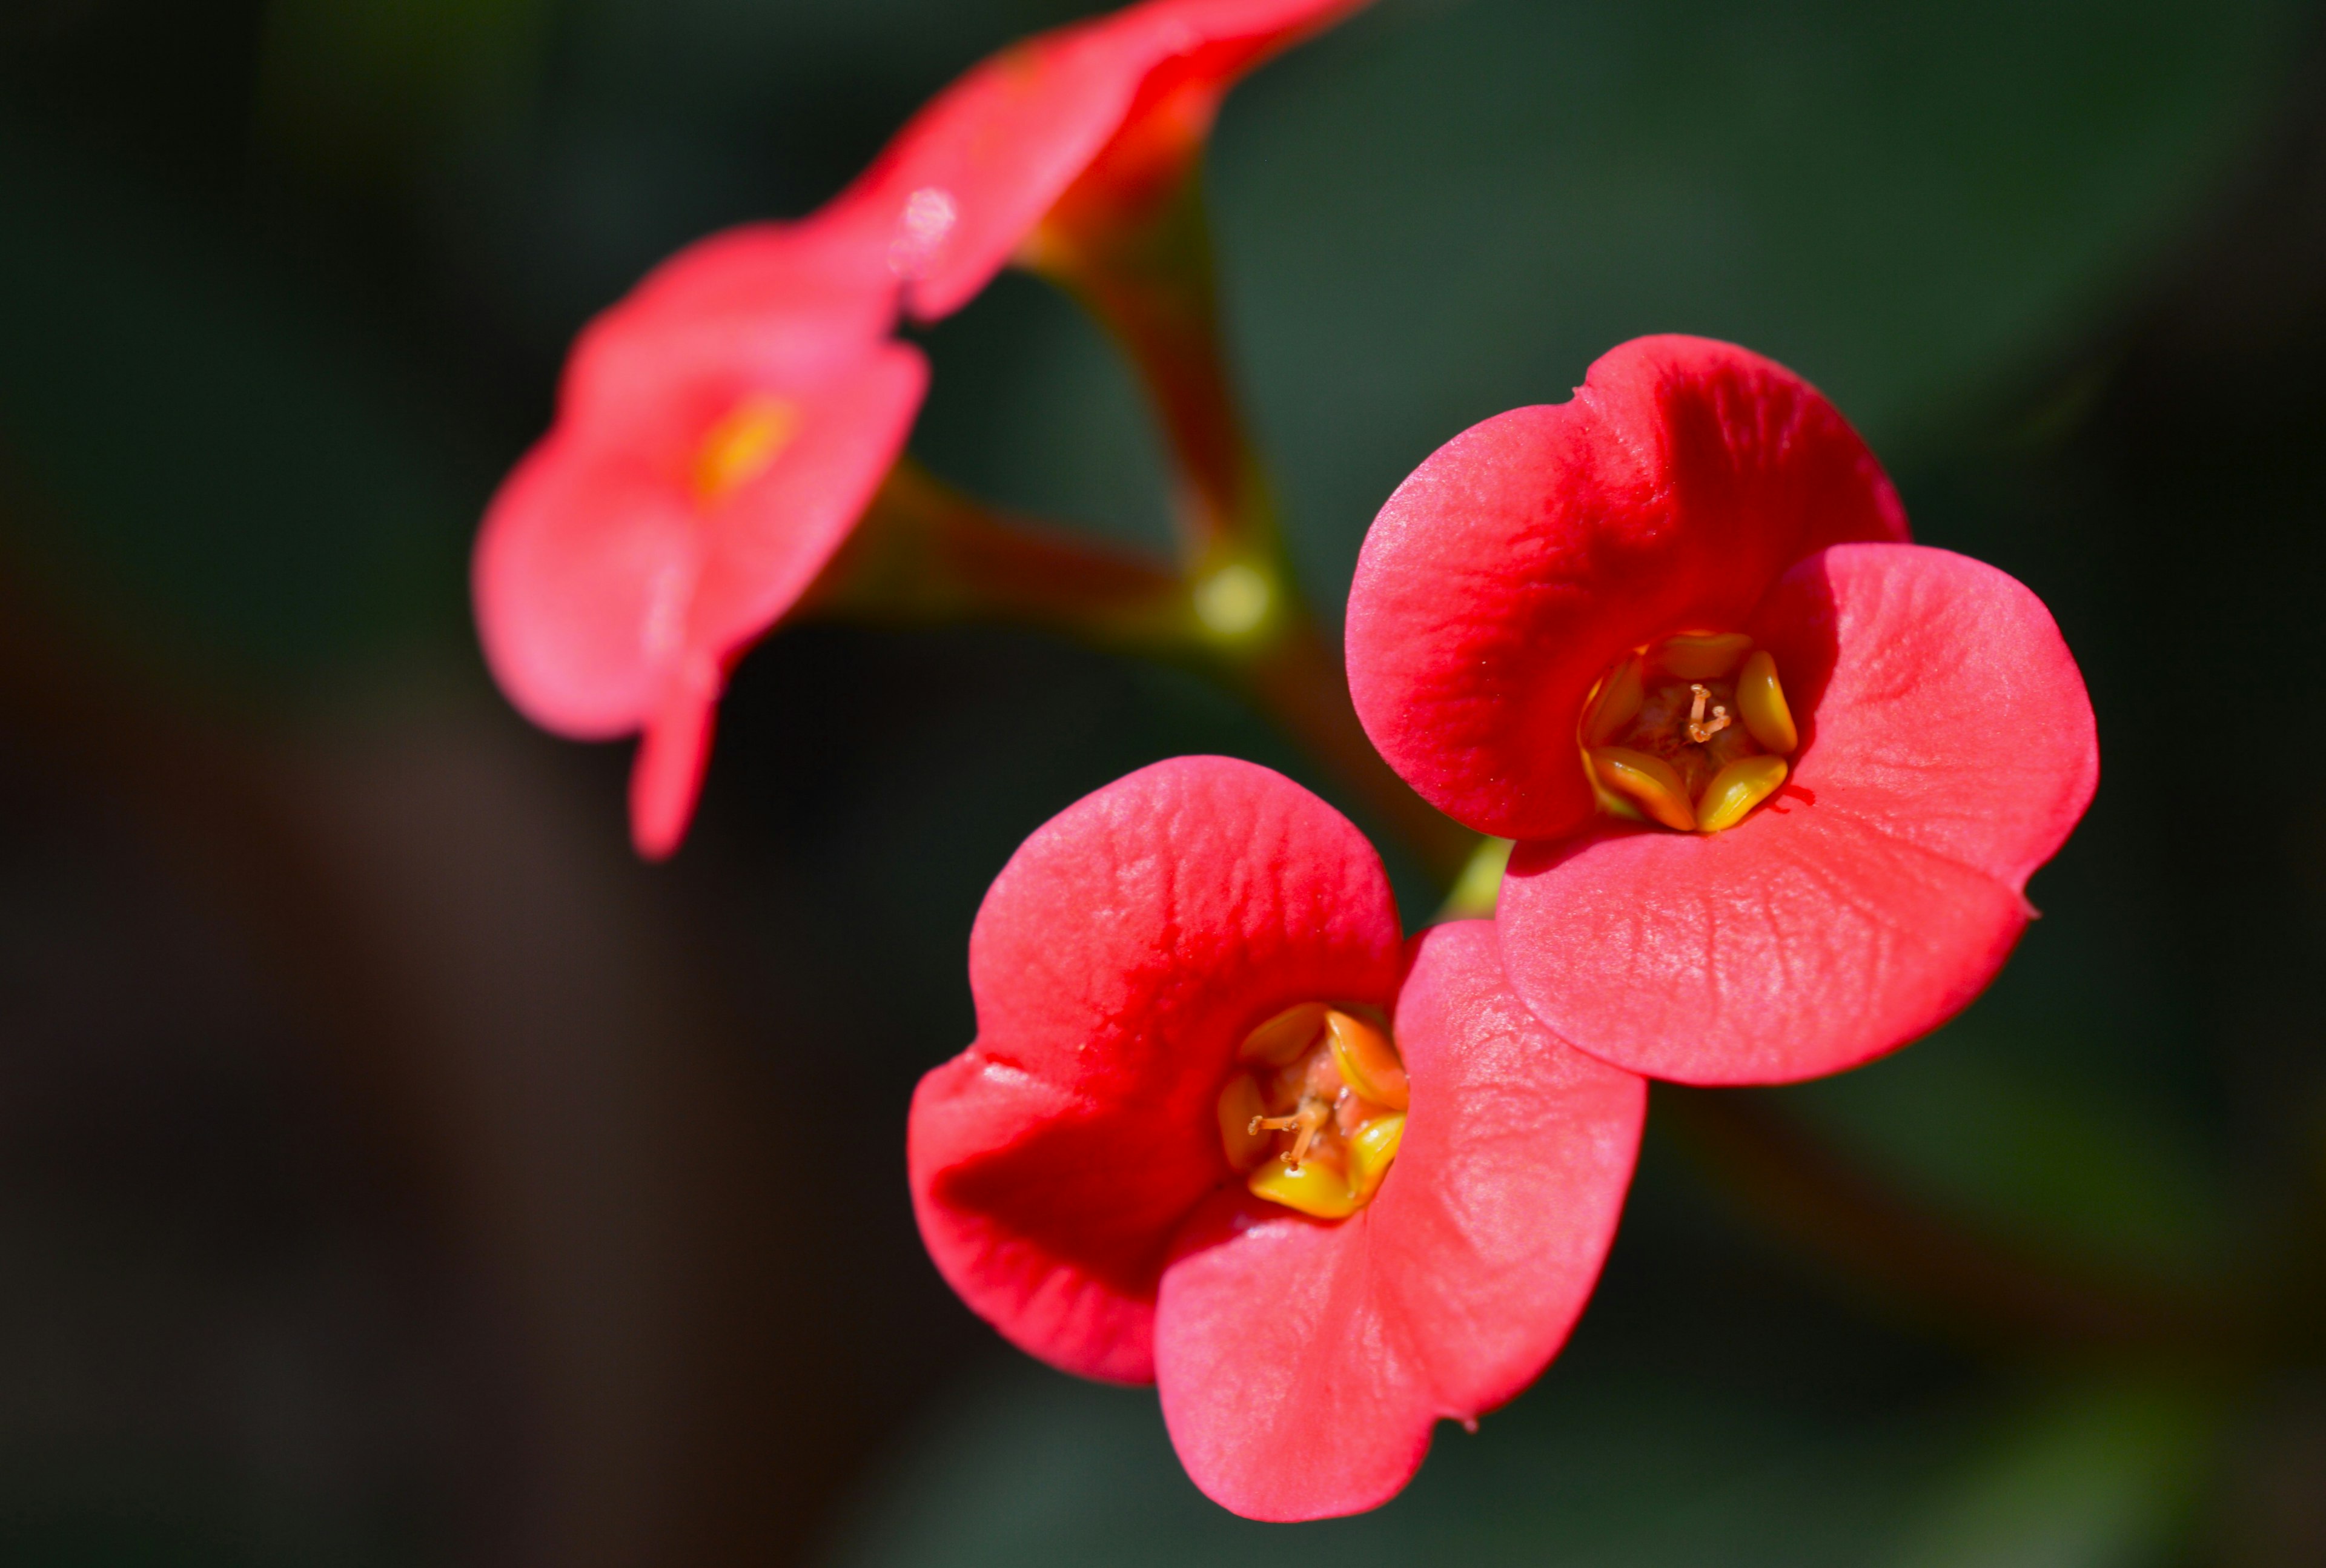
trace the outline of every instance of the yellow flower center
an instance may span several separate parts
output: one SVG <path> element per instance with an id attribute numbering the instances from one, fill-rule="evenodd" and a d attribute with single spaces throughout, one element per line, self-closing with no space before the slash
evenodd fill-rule
<path id="1" fill-rule="evenodd" d="M 764 473 L 776 460 L 795 432 L 799 418 L 796 405 L 762 394 L 747 397 L 709 430 L 696 450 L 691 478 L 695 496 L 702 504 L 714 506 Z"/>
<path id="2" fill-rule="evenodd" d="M 1735 825 L 1783 784 L 1800 739 L 1771 653 L 1754 649 L 1745 633 L 1683 632 L 1634 650 L 1619 661 L 1594 688 L 1578 730 L 1584 762 L 1603 808 L 1616 815 L 1653 821 L 1676 830 L 1714 833 Z"/>
<path id="3" fill-rule="evenodd" d="M 1217 1101 L 1219 1129 L 1227 1159 L 1254 1194 L 1319 1219 L 1343 1220 L 1372 1200 L 1398 1153 L 1410 1099 L 1404 1067 L 1382 1020 L 1369 1010 L 1310 1003 L 1295 1007 L 1264 1022 L 1245 1038 L 1239 1052 L 1240 1066 L 1223 1089 Z"/>

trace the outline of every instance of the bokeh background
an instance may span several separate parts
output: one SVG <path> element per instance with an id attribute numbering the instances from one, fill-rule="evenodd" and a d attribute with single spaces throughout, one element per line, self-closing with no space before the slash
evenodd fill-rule
<path id="1" fill-rule="evenodd" d="M 1173 1463 L 1149 1394 L 1077 1385 L 1009 1353 L 944 1290 L 912 1233 L 900 1148 L 910 1083 L 971 1035 L 963 948 L 983 886 L 1026 830 L 1126 768 L 1182 750 L 1234 751 L 1317 778 L 1257 719 L 1197 680 L 1014 630 L 787 626 L 740 668 L 697 832 L 674 865 L 641 868 L 625 849 L 622 753 L 530 732 L 486 682 L 465 615 L 465 548 L 495 477 L 544 425 L 564 341 L 661 254 L 729 221 L 802 212 L 835 190 L 919 99 L 990 48 L 1078 9 L 1048 0 L 0 0 L 0 1560 L 23 1564 L 1277 1564 L 1303 1558 L 1493 1564 L 2286 1565 L 2326 1562 L 2326 1053 L 2318 1000 L 2326 941 L 2326 17 L 2275 0 L 1398 0 L 1270 68 L 1231 100 L 1211 169 L 1234 352 L 1274 460 L 1306 585 L 1332 614 L 1379 500 L 1435 444 L 1486 413 L 1564 395 L 1600 349 L 1652 329 L 1735 338 L 1818 380 L 1892 465 L 1923 538 L 1997 561 L 2051 602 L 2090 677 L 2106 764 L 2090 819 L 2032 892 L 2046 913 L 1995 990 L 1937 1037 L 1847 1078 L 1781 1092 L 1658 1097 L 1638 1189 L 1598 1299 L 1551 1373 L 1473 1437 L 1449 1429 L 1409 1494 L 1368 1518 L 1294 1529 L 1242 1525 L 1202 1501 Z M 1062 299 L 1015 275 L 928 337 L 938 377 L 915 449 L 972 489 L 1121 538 L 1165 539 L 1160 463 L 1127 376 Z M 1410 920 L 1436 893 L 1400 866 Z"/>

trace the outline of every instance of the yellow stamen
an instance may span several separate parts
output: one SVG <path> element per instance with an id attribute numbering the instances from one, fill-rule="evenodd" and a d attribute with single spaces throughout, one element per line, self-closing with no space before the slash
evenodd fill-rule
<path id="1" fill-rule="evenodd" d="M 1582 728 L 1582 741 L 1586 747 L 1605 745 L 1638 714 L 1643 701 L 1644 691 L 1640 658 L 1635 654 L 1627 656 L 1604 680 L 1586 713 Z"/>
<path id="2" fill-rule="evenodd" d="M 1686 832 L 1697 828 L 1695 813 L 1678 772 L 1660 758 L 1627 748 L 1608 747 L 1591 749 L 1587 754 L 1598 777 L 1607 787 L 1632 799 L 1651 818 L 1668 827 Z"/>
<path id="3" fill-rule="evenodd" d="M 1242 1042 L 1239 1054 L 1242 1061 L 1277 1066 L 1287 1065 L 1308 1051 L 1324 1033 L 1328 1008 L 1323 1003 L 1308 1003 L 1291 1007 L 1260 1025 Z"/>
<path id="4" fill-rule="evenodd" d="M 719 502 L 767 471 L 788 443 L 798 426 L 798 411 L 793 404 L 759 394 L 745 399 L 707 432 L 696 451 L 692 478 L 695 496 L 706 504 Z"/>
<path id="5" fill-rule="evenodd" d="M 1408 1109 L 1410 1089 L 1407 1075 L 1398 1054 L 1384 1033 L 1370 1024 L 1344 1011 L 1335 1010 L 1327 1013 L 1326 1022 L 1334 1060 L 1347 1085 L 1363 1099 L 1400 1112 Z"/>
<path id="6" fill-rule="evenodd" d="M 1247 1174 L 1249 1191 L 1323 1220 L 1342 1220 L 1371 1200 L 1394 1157 L 1410 1087 L 1383 1012 L 1370 1004 L 1304 1004 L 1273 1016 L 1246 1036 L 1240 1048 L 1246 1067 L 1234 1071 L 1218 1096 L 1217 1114 L 1223 1147 L 1232 1166 Z"/>
<path id="7" fill-rule="evenodd" d="M 1240 1172 L 1249 1172 L 1267 1157 L 1271 1137 L 1259 1127 L 1264 1109 L 1260 1087 L 1250 1074 L 1238 1072 L 1223 1088 L 1217 1100 L 1217 1120 L 1223 1150 L 1231 1166 Z"/>
<path id="8" fill-rule="evenodd" d="M 1253 1194 L 1322 1220 L 1345 1220 L 1361 1203 L 1346 1174 L 1323 1161 L 1291 1166 L 1279 1160 L 1270 1160 L 1251 1174 L 1246 1185 Z"/>
<path id="9" fill-rule="evenodd" d="M 1682 682 L 1705 681 L 1727 676 L 1752 646 L 1752 638 L 1744 633 L 1683 633 L 1670 637 L 1649 651 L 1648 659 L 1651 671 Z"/>
<path id="10" fill-rule="evenodd" d="M 1745 728 L 1763 747 L 1776 754 L 1791 754 L 1799 745 L 1798 730 L 1780 683 L 1773 657 L 1764 649 L 1754 653 L 1745 662 L 1737 682 L 1737 702 Z"/>
<path id="11" fill-rule="evenodd" d="M 1698 807 L 1698 827 L 1705 834 L 1717 833 L 1735 825 L 1782 784 L 1790 769 L 1783 758 L 1767 754 L 1742 758 L 1726 765 L 1708 782 Z"/>
<path id="12" fill-rule="evenodd" d="M 1360 1203 L 1371 1201 L 1400 1149 L 1406 1117 L 1402 1114 L 1392 1114 L 1369 1120 L 1349 1141 L 1349 1179 Z"/>

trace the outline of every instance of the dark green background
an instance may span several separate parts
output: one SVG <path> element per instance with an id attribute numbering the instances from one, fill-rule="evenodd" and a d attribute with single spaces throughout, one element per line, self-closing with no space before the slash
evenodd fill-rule
<path id="1" fill-rule="evenodd" d="M 918 99 L 985 51 L 1076 8 L 976 0 L 17 0 L 0 14 L 0 1557 L 30 1563 L 1276 1563 L 1297 1557 L 1492 1563 L 2280 1564 L 2326 1558 L 2326 1402 L 2314 1332 L 2326 1126 L 2317 1002 L 2326 860 L 2317 675 L 2326 495 L 2326 83 L 2314 13 L 2262 0 L 1912 4 L 1391 0 L 1261 73 L 1230 101 L 1211 184 L 1234 347 L 1310 592 L 1335 612 L 1372 508 L 1436 443 L 1503 407 L 1562 397 L 1598 351 L 1647 330 L 1733 337 L 1822 385 L 1893 467 L 1922 538 L 1997 561 L 2045 596 L 2085 666 L 2101 725 L 2104 784 L 2088 823 L 2031 891 L 2046 914 L 1993 992 L 1932 1041 L 1840 1081 L 1741 1098 L 1842 1155 L 1858 1182 L 2044 1266 L 2246 1314 L 2225 1342 L 2023 1334 L 1866 1272 L 1661 1113 L 1605 1283 L 1568 1358 L 1475 1437 L 1449 1431 L 1410 1494 L 1371 1518 L 1289 1531 L 1240 1525 L 1200 1500 L 1172 1463 L 1149 1396 L 1076 1386 L 1006 1353 L 943 1291 L 913 1239 L 900 1174 L 905 1096 L 971 1033 L 962 945 L 984 883 L 1030 827 L 1122 770 L 1179 750 L 1231 750 L 1317 778 L 1251 715 L 1197 682 L 1018 632 L 787 627 L 740 668 L 696 834 L 673 867 L 641 869 L 623 853 L 622 752 L 533 736 L 491 694 L 467 629 L 465 547 L 493 479 L 544 423 L 564 340 L 660 255 L 725 222 L 802 212 L 839 186 Z M 1122 538 L 1164 538 L 1160 462 L 1127 375 L 1064 300 L 1014 274 L 927 337 L 938 376 L 915 447 L 979 492 Z M 1410 919 L 1434 896 L 1393 851 Z"/>

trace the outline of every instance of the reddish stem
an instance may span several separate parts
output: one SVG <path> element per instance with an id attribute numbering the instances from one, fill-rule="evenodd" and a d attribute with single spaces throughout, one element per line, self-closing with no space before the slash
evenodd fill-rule
<path id="1" fill-rule="evenodd" d="M 1335 771 L 1422 860 L 1442 886 L 1452 885 L 1481 842 L 1479 836 L 1443 815 L 1415 793 L 1386 764 L 1363 731 L 1350 699 L 1340 657 L 1303 608 L 1296 607 L 1290 623 L 1275 637 L 1233 668 L 1242 687 L 1307 751 Z"/>
<path id="2" fill-rule="evenodd" d="M 1120 344 L 1148 391 L 1173 453 L 1185 555 L 1191 573 L 1205 573 L 1231 560 L 1263 561 L 1280 577 L 1280 549 L 1269 486 L 1244 420 L 1222 348 L 1215 273 L 1197 162 L 1190 161 L 1164 192 L 1132 213 L 1112 209 L 1107 222 L 1050 220 L 1036 231 L 1020 252 L 1023 263 L 1075 295 Z"/>
<path id="3" fill-rule="evenodd" d="M 872 621 L 929 623 L 989 617 L 1041 626 L 1107 647 L 1160 655 L 1177 654 L 1196 640 L 1197 629 L 1186 586 L 1167 562 L 1032 520 L 995 512 L 934 478 L 909 459 L 891 471 L 849 545 L 819 582 L 810 606 L 818 611 Z"/>

